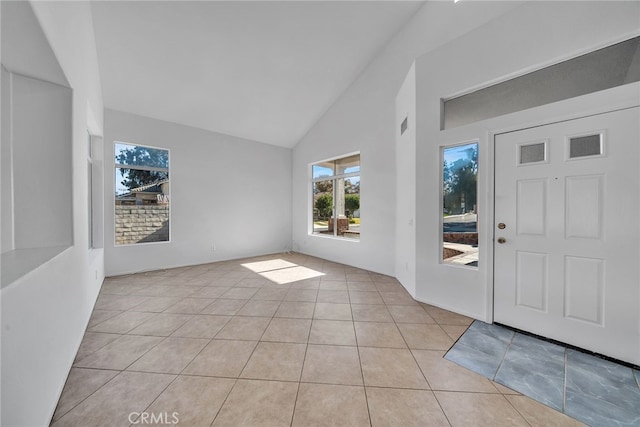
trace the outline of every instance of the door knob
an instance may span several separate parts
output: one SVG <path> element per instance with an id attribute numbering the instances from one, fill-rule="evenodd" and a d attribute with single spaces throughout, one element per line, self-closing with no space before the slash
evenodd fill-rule
<path id="1" fill-rule="evenodd" d="M 506 224 L 501 222 L 502 223 L 499 223 L 497 227 L 500 229 L 504 229 L 506 228 Z"/>
<path id="2" fill-rule="evenodd" d="M 506 241 L 506 239 L 502 237 L 499 237 L 497 240 L 498 243 L 500 244 L 504 244 Z"/>

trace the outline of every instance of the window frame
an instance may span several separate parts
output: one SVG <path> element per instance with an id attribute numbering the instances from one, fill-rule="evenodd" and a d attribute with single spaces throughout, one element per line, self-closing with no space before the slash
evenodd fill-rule
<path id="1" fill-rule="evenodd" d="M 115 175 L 119 169 L 132 169 L 150 171 L 167 172 L 169 179 L 169 194 L 171 195 L 171 177 L 170 173 L 171 157 L 171 149 L 151 145 L 134 143 L 121 140 L 114 140 L 111 151 L 114 164 L 112 179 L 112 193 L 113 201 L 112 205 L 114 222 L 112 227 L 113 235 L 113 244 L 115 248 L 163 244 L 172 243 L 172 219 L 171 196 L 168 198 L 169 211 L 168 215 L 169 231 L 167 240 L 148 242 L 141 242 L 117 244 L 115 231 L 116 205 L 115 200 L 116 188 Z M 134 147 L 141 147 L 165 151 L 167 152 L 167 164 L 170 166 L 166 168 L 137 165 L 128 165 L 117 163 L 115 159 L 116 155 L 115 149 L 118 144 L 128 145 Z"/>
<path id="2" fill-rule="evenodd" d="M 479 178 L 480 170 L 480 148 L 481 144 L 479 139 L 472 139 L 465 141 L 442 145 L 439 146 L 439 205 L 439 252 L 439 264 L 447 267 L 458 268 L 473 270 L 479 270 L 480 260 L 480 245 L 477 243 L 478 253 L 478 265 L 458 264 L 446 260 L 450 258 L 444 258 L 444 214 L 443 216 L 445 206 L 444 173 L 445 150 L 458 148 L 470 145 L 475 145 L 478 151 L 478 155 L 476 175 L 476 231 L 479 239 L 480 233 L 477 217 L 480 216 L 481 206 L 479 195 L 479 188 L 480 182 Z"/>
<path id="3" fill-rule="evenodd" d="M 309 191 L 310 197 L 308 198 L 309 210 L 308 235 L 316 237 L 335 239 L 353 242 L 360 242 L 361 238 L 360 234 L 355 238 L 339 236 L 337 226 L 333 226 L 333 234 L 325 234 L 314 232 L 314 184 L 328 181 L 332 182 L 332 196 L 333 200 L 331 212 L 332 217 L 336 218 L 336 206 L 335 202 L 338 188 L 337 182 L 341 179 L 345 180 L 351 178 L 358 177 L 361 183 L 362 163 L 361 152 L 357 151 L 342 155 L 314 162 L 309 164 Z M 328 162 L 333 162 L 358 155 L 358 160 L 359 170 L 355 172 L 336 174 L 334 169 L 333 176 L 313 178 L 313 167 L 320 164 Z M 358 192 L 360 198 L 362 193 Z"/>

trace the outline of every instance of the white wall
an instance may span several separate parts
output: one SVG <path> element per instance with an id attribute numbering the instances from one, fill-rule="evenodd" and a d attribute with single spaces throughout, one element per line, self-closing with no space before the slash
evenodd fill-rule
<path id="1" fill-rule="evenodd" d="M 396 144 L 395 148 L 396 160 L 396 218 L 395 275 L 398 280 L 405 285 L 411 294 L 415 294 L 415 276 L 416 268 L 414 255 L 416 242 L 415 221 L 416 209 L 415 211 L 416 165 L 415 159 L 417 130 L 416 115 L 416 85 L 415 62 L 409 70 L 395 101 L 396 108 L 395 133 Z M 401 125 L 406 118 L 408 127 L 401 134 Z"/>
<path id="2" fill-rule="evenodd" d="M 542 107 L 440 132 L 440 100 L 500 80 L 564 60 L 630 37 L 640 32 L 640 2 L 594 2 L 530 2 L 416 60 L 418 120 L 417 149 L 417 193 L 416 297 L 421 300 L 488 321 L 492 320 L 492 252 L 493 218 L 492 171 L 493 159 L 491 133 L 498 129 L 524 127 L 553 117 L 545 117 L 547 109 Z M 478 214 L 480 260 L 478 269 L 461 268 L 440 263 L 440 157 L 440 147 L 472 140 L 479 140 Z M 577 112 L 587 107 L 585 103 L 575 99 L 566 101 L 553 110 L 554 114 Z"/>
<path id="3" fill-rule="evenodd" d="M 87 240 L 86 133 L 89 125 L 88 110 L 95 112 L 90 129 L 96 134 L 102 131 L 102 102 L 90 9 L 88 2 L 2 2 L 2 61 L 10 68 L 25 63 L 25 67 L 16 71 L 68 84 L 73 90 L 73 128 L 72 157 L 73 173 L 72 192 L 74 245 L 56 257 L 9 285 L 0 292 L 2 312 L 2 403 L 1 425 L 26 426 L 48 425 L 81 340 L 103 278 L 103 250 L 88 250 Z M 25 14 L 29 15 L 31 7 L 51 49 L 40 39 L 35 43 L 24 42 L 40 38 L 38 25 L 22 25 L 9 37 L 5 37 L 5 24 Z M 42 58 L 50 58 L 54 55 L 63 74 L 41 73 Z M 23 61 L 12 62 L 10 57 L 3 56 L 5 52 L 18 52 Z M 42 175 L 42 181 L 45 186 L 48 178 Z"/>
<path id="4" fill-rule="evenodd" d="M 185 126 L 106 109 L 105 114 L 105 137 L 104 141 L 105 175 L 105 249 L 107 275 L 112 275 L 217 261 L 285 251 L 290 249 L 291 233 L 291 150 Z M 114 246 L 114 141 L 170 149 L 170 224 L 171 242 Z M 215 243 L 216 251 L 210 249 Z"/>
<path id="5" fill-rule="evenodd" d="M 396 260 L 396 214 L 395 99 L 410 66 L 415 58 L 479 26 L 516 6 L 515 2 L 463 2 L 456 4 L 452 2 L 427 2 L 399 33 L 388 44 L 350 87 L 298 144 L 293 153 L 293 249 L 308 254 L 356 266 L 385 274 L 395 275 L 396 262 L 402 265 L 415 262 L 411 259 Z M 324 237 L 309 235 L 310 201 L 309 164 L 355 151 L 361 151 L 361 242 L 336 240 Z M 403 227 L 410 227 L 408 218 L 397 219 Z M 406 191 L 410 194 L 415 183 L 408 183 Z"/>

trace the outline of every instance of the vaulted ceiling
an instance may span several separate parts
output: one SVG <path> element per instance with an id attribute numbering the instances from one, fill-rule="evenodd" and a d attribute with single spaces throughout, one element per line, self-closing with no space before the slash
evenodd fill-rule
<path id="1" fill-rule="evenodd" d="M 413 1 L 282 1 L 101 1 L 91 3 L 105 107 L 285 147 L 293 147 L 348 87 L 374 57 L 424 3 Z"/>

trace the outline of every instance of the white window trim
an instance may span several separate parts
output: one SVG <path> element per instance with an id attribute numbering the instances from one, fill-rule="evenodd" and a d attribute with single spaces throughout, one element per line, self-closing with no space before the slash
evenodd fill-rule
<path id="1" fill-rule="evenodd" d="M 357 171 L 344 174 L 336 174 L 326 177 L 313 178 L 313 166 L 317 165 L 321 163 L 330 162 L 357 155 L 360 157 L 360 167 L 361 165 L 361 153 L 357 151 L 338 156 L 313 162 L 308 165 L 309 176 L 311 177 L 309 184 L 309 191 L 310 197 L 307 198 L 313 201 L 313 184 L 318 182 L 331 181 L 355 177 L 360 177 L 362 170 Z M 356 238 L 346 238 L 337 235 L 337 227 L 334 227 L 334 234 L 332 235 L 323 234 L 314 232 L 313 217 L 313 203 L 311 203 L 309 207 L 308 235 L 313 237 L 345 241 L 356 243 L 360 243 L 360 237 Z M 336 217 L 335 203 L 332 210 L 332 215 Z M 333 196 L 335 200 L 335 183 L 334 186 Z"/>
<path id="2" fill-rule="evenodd" d="M 118 144 L 122 144 L 134 146 L 140 146 L 154 149 L 167 151 L 169 165 L 171 165 L 171 149 L 167 148 L 143 144 L 139 144 L 120 140 L 114 140 L 113 143 L 111 152 L 114 160 L 114 165 L 113 174 L 118 169 L 131 169 L 157 171 L 165 171 L 169 173 L 170 168 L 160 168 L 132 165 L 122 165 L 115 162 L 115 146 Z M 112 243 L 114 248 L 134 247 L 150 245 L 167 244 L 172 242 L 172 232 L 173 228 L 171 226 L 173 219 L 172 220 L 171 197 L 169 200 L 169 238 L 165 241 L 135 243 L 121 244 L 120 245 L 116 244 L 115 227 L 116 207 L 115 200 L 111 203 L 114 221 L 112 229 L 113 235 L 113 239 Z M 111 194 L 115 196 L 115 174 L 112 180 L 112 189 Z M 169 182 L 169 188 L 171 193 L 171 182 Z"/>

